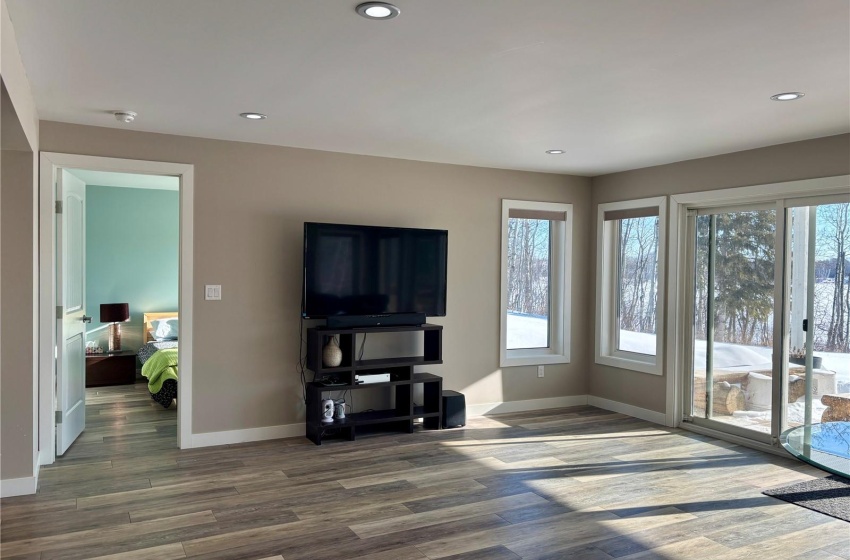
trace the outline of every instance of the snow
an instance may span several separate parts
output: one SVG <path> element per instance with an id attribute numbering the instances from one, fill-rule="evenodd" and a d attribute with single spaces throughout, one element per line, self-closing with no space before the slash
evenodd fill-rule
<path id="1" fill-rule="evenodd" d="M 522 314 L 508 313 L 507 318 L 507 349 L 514 349 L 543 348 L 548 347 L 548 320 L 542 317 Z"/>
<path id="2" fill-rule="evenodd" d="M 714 343 L 714 367 L 730 371 L 747 371 L 751 369 L 771 369 L 772 348 L 766 347 L 725 343 Z M 507 319 L 507 340 L 508 348 L 539 348 L 548 346 L 548 320 L 542 317 L 509 313 Z M 836 372 L 839 393 L 850 392 L 850 354 L 844 353 L 815 351 L 815 355 L 823 359 L 822 369 Z M 654 355 L 656 347 L 656 335 L 620 330 L 620 348 L 626 350 L 639 353 Z M 706 355 L 706 340 L 695 340 L 695 364 L 704 364 Z"/>
<path id="3" fill-rule="evenodd" d="M 714 343 L 714 367 L 730 371 L 745 371 L 751 369 L 772 369 L 772 348 L 756 346 L 725 343 Z M 844 353 L 815 351 L 815 355 L 823 359 L 821 369 L 835 372 L 839 387 L 839 392 L 850 392 L 850 354 Z M 643 353 L 655 353 L 656 336 L 652 334 L 637 333 L 626 331 L 621 331 L 621 341 L 628 340 L 628 345 Z M 704 364 L 706 357 L 706 340 L 695 340 L 695 364 Z M 846 386 L 848 390 L 842 391 L 841 386 Z"/>
<path id="4" fill-rule="evenodd" d="M 772 415 L 771 409 L 762 411 L 735 411 L 732 415 L 735 420 L 735 425 L 748 428 L 769 432 Z M 787 422 L 788 426 L 804 425 L 805 415 L 805 406 L 804 397 L 801 397 L 798 401 L 787 405 Z M 817 400 L 812 400 L 812 423 L 819 423 L 823 413 L 827 407 Z"/>

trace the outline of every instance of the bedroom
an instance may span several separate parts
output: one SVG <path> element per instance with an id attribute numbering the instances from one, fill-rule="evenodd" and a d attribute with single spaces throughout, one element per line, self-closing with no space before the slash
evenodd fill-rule
<path id="1" fill-rule="evenodd" d="M 71 260 L 78 254 L 83 260 L 85 295 L 83 303 L 85 338 L 85 430 L 76 440 L 57 424 L 57 454 L 68 458 L 92 452 L 111 455 L 116 432 L 140 442 L 153 440 L 170 447 L 175 446 L 177 425 L 176 401 L 177 381 L 176 357 L 179 331 L 178 298 L 179 181 L 176 177 L 70 169 L 61 175 L 66 208 L 76 200 L 82 204 L 84 217 L 83 252 L 73 251 L 72 216 L 68 211 L 62 217 L 70 222 L 62 231 L 65 236 L 62 252 L 72 273 Z"/>

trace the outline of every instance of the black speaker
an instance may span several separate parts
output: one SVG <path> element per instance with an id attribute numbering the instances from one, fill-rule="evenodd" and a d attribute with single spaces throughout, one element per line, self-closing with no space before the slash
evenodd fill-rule
<path id="1" fill-rule="evenodd" d="M 452 428 L 465 426 L 466 421 L 465 396 L 458 392 L 445 389 L 442 393 L 442 428 Z"/>
<path id="2" fill-rule="evenodd" d="M 423 313 L 400 313 L 396 314 L 368 315 L 351 315 L 329 316 L 326 320 L 326 326 L 329 328 L 356 328 L 363 327 L 396 326 L 421 325 L 426 323 L 426 315 Z"/>

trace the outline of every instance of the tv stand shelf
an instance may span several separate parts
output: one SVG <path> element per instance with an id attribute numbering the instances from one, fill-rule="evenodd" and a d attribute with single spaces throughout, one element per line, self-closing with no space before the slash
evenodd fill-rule
<path id="1" fill-rule="evenodd" d="M 442 326 L 425 324 L 416 326 L 345 328 L 336 329 L 324 327 L 312 328 L 307 330 L 307 367 L 314 372 L 314 381 L 307 384 L 307 403 L 306 436 L 318 446 L 325 437 L 336 436 L 354 440 L 359 426 L 363 430 L 376 427 L 412 433 L 415 420 L 421 418 L 426 429 L 440 429 L 442 412 L 442 378 L 434 374 L 412 371 L 417 366 L 442 363 Z M 423 332 L 425 350 L 421 356 L 357 360 L 355 339 L 358 334 L 409 332 Z M 322 423 L 322 402 L 327 394 L 390 387 L 394 397 L 394 405 L 388 409 L 347 412 L 345 419 Z M 343 356 L 341 366 L 325 367 L 322 363 L 322 349 L 332 337 L 338 337 Z M 390 373 L 390 381 L 364 384 L 355 384 L 355 376 L 370 373 Z M 418 384 L 423 386 L 423 402 L 421 406 L 413 402 L 413 387 Z M 325 385 L 323 379 L 333 384 Z"/>

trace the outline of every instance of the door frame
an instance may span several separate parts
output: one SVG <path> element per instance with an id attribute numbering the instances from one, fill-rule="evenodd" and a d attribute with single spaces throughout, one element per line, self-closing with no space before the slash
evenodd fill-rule
<path id="1" fill-rule="evenodd" d="M 38 449 L 40 466 L 55 462 L 55 420 L 54 416 L 56 392 L 55 380 L 56 306 L 55 184 L 58 171 L 64 168 L 78 168 L 99 171 L 175 176 L 179 178 L 180 221 L 179 226 L 179 267 L 178 310 L 181 320 L 181 349 L 178 357 L 180 374 L 178 386 L 178 417 L 177 444 L 182 449 L 192 447 L 192 351 L 193 287 L 193 200 L 194 166 L 190 164 L 148 161 L 48 152 L 40 152 L 40 164 L 38 214 L 39 218 L 38 285 L 39 314 L 38 319 L 38 416 L 39 420 Z"/>
<path id="2" fill-rule="evenodd" d="M 668 270 L 668 303 L 667 311 L 668 339 L 665 372 L 667 377 L 666 406 L 667 425 L 674 427 L 682 427 L 721 438 L 733 440 L 766 450 L 774 450 L 774 447 L 752 441 L 747 443 L 741 438 L 682 422 L 687 383 L 685 377 L 688 373 L 686 361 L 688 353 L 686 346 L 688 295 L 687 281 L 690 276 L 686 273 L 688 264 L 688 210 L 695 208 L 725 207 L 737 204 L 779 203 L 788 198 L 805 198 L 824 195 L 847 195 L 850 191 L 850 174 L 830 177 L 775 183 L 674 195 L 671 196 L 668 245 L 670 258 Z M 783 316 L 774 316 L 774 328 L 784 333 Z M 778 354 L 774 356 L 774 369 L 781 358 Z M 777 238 L 786 234 L 777 230 Z M 778 258 L 777 267 L 782 266 Z"/>

